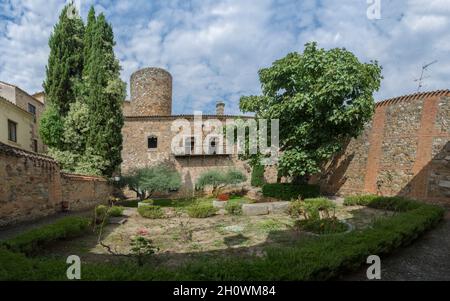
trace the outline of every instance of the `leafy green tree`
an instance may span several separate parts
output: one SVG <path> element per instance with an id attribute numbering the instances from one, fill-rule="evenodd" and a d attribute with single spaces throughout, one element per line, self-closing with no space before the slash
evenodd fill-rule
<path id="1" fill-rule="evenodd" d="M 203 189 L 207 186 L 211 186 L 213 189 L 212 193 L 216 198 L 220 193 L 221 189 L 225 188 L 228 185 L 235 185 L 246 181 L 247 179 L 245 175 L 241 172 L 235 169 L 231 169 L 226 172 L 214 170 L 211 170 L 201 174 L 196 183 L 196 189 Z"/>
<path id="2" fill-rule="evenodd" d="M 84 154 L 80 154 L 70 151 L 62 151 L 55 148 L 49 148 L 48 151 L 49 155 L 55 159 L 60 164 L 61 168 L 64 172 L 80 174 L 88 175 L 103 176 L 102 171 L 109 163 L 108 161 L 101 157 L 93 153 L 92 149 L 87 149 Z"/>
<path id="3" fill-rule="evenodd" d="M 79 101 L 75 101 L 77 102 L 71 104 L 70 109 L 67 116 L 64 121 L 64 143 L 67 149 L 74 153 L 82 155 L 86 152 L 86 144 L 87 136 L 89 132 L 90 128 L 90 118 L 89 109 L 87 105 Z"/>
<path id="4" fill-rule="evenodd" d="M 53 104 L 61 116 L 65 117 L 69 109 L 71 103 L 76 101 L 74 83 L 81 78 L 83 67 L 83 51 L 84 25 L 82 20 L 77 11 L 72 14 L 73 4 L 68 4 L 63 9 L 59 17 L 59 21 L 55 26 L 49 40 L 50 53 L 46 70 L 46 79 L 43 86 L 49 103 Z M 70 16 L 68 12 L 69 8 L 71 11 Z"/>
<path id="5" fill-rule="evenodd" d="M 104 15 L 100 14 L 93 25 L 88 23 L 88 29 L 85 41 L 87 45 L 85 61 L 86 63 L 83 77 L 84 93 L 85 101 L 89 109 L 89 114 L 90 118 L 89 123 L 90 129 L 87 135 L 86 146 L 93 150 L 94 154 L 108 160 L 109 163 L 102 172 L 106 175 L 110 176 L 119 169 L 118 168 L 121 163 L 122 137 L 121 130 L 124 123 L 122 112 L 122 104 L 126 95 L 126 85 L 120 78 L 120 66 L 118 61 L 115 56 L 113 48 L 115 44 L 112 28 L 107 22 Z M 91 9 L 89 22 L 94 22 L 93 13 L 93 9 Z"/>
<path id="6" fill-rule="evenodd" d="M 47 107 L 40 119 L 39 133 L 41 138 L 46 145 L 50 147 L 59 148 L 63 148 L 63 144 L 64 142 L 63 138 L 64 132 L 64 122 L 55 106 L 50 103 Z"/>
<path id="7" fill-rule="evenodd" d="M 271 67 L 260 70 L 259 75 L 262 88 L 262 95 L 242 97 L 240 101 L 240 107 L 243 112 L 255 112 L 257 118 L 274 119 L 280 119 L 280 146 L 282 153 L 278 166 L 280 175 L 291 176 L 298 181 L 305 180 L 307 176 L 320 171 L 321 165 L 340 149 L 347 139 L 358 136 L 364 128 L 364 124 L 370 120 L 374 112 L 374 104 L 373 93 L 379 89 L 381 80 L 381 68 L 377 62 L 362 63 L 350 52 L 344 49 L 333 49 L 329 50 L 319 49 L 316 43 L 310 43 L 305 46 L 304 54 L 290 53 L 285 57 L 273 63 Z"/>
<path id="8" fill-rule="evenodd" d="M 181 186 L 181 177 L 178 172 L 165 164 L 161 164 L 155 166 L 138 169 L 133 171 L 128 175 L 124 175 L 121 179 L 121 186 L 126 186 L 131 190 L 137 193 L 137 195 L 142 201 L 150 197 L 155 193 L 164 193 L 173 190 L 178 190 Z"/>

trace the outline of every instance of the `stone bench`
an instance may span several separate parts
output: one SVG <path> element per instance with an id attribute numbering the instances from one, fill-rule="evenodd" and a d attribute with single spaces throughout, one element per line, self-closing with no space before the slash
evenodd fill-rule
<path id="1" fill-rule="evenodd" d="M 288 210 L 290 202 L 272 202 L 268 203 L 245 204 L 242 207 L 243 215 L 251 216 L 266 215 L 272 213 L 284 213 Z"/>

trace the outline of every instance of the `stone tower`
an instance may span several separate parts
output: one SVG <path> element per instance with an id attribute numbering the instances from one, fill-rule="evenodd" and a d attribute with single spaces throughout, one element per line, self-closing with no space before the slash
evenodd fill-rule
<path id="1" fill-rule="evenodd" d="M 130 85 L 132 114 L 135 116 L 170 116 L 172 112 L 172 77 L 170 73 L 163 69 L 159 68 L 146 68 L 135 72 L 131 76 Z"/>

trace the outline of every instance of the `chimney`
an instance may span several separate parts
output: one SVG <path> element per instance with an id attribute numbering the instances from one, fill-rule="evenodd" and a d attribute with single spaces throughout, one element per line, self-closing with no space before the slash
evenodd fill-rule
<path id="1" fill-rule="evenodd" d="M 223 116 L 225 113 L 225 103 L 220 101 L 216 104 L 216 115 L 221 116 Z"/>

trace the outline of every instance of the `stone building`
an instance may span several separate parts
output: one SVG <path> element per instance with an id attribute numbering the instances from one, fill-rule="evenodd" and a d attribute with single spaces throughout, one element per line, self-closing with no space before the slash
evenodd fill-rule
<path id="1" fill-rule="evenodd" d="M 126 174 L 134 169 L 164 163 L 173 165 L 181 174 L 183 183 L 182 191 L 188 191 L 192 190 L 198 177 L 207 170 L 214 170 L 225 171 L 231 168 L 239 169 L 250 179 L 251 168 L 244 162 L 238 159 L 236 154 L 218 151 L 220 143 L 224 143 L 220 136 L 214 134 L 214 125 L 206 129 L 205 124 L 213 124 L 218 121 L 225 123 L 226 120 L 235 119 L 248 119 L 252 117 L 225 115 L 225 104 L 218 101 L 216 115 L 201 115 L 203 122 L 199 131 L 195 132 L 195 115 L 172 115 L 172 76 L 167 71 L 157 68 L 146 68 L 132 74 L 130 83 L 131 101 L 125 101 L 123 109 L 125 120 L 125 124 L 123 128 L 122 173 Z M 192 130 L 187 133 L 180 133 L 180 127 L 174 125 L 178 122 L 190 125 Z M 179 145 L 181 152 L 173 151 L 172 142 L 177 135 L 180 139 Z"/>
<path id="2" fill-rule="evenodd" d="M 38 121 L 45 108 L 45 99 L 42 94 L 40 99 L 34 97 L 18 87 L 4 82 L 0 82 L 0 97 L 2 100 L 0 103 L 1 108 L 0 123 L 0 141 L 7 144 L 27 150 L 41 153 L 46 151 L 46 148 L 39 136 L 38 125 Z"/>

